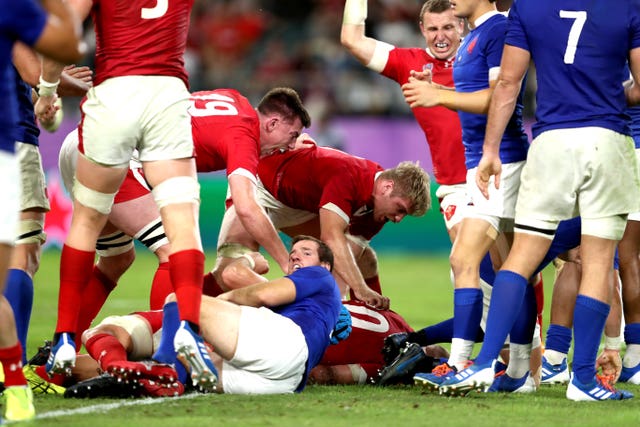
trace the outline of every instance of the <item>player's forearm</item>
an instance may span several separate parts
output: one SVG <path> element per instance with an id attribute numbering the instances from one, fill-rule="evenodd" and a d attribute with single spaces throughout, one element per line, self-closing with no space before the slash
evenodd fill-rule
<path id="1" fill-rule="evenodd" d="M 499 81 L 494 90 L 491 99 L 489 109 L 483 149 L 485 152 L 489 151 L 498 152 L 503 134 L 512 115 L 515 107 L 520 87 L 516 84 Z"/>
<path id="2" fill-rule="evenodd" d="M 367 286 L 361 273 L 358 267 L 355 259 L 350 249 L 346 239 L 340 239 L 325 238 L 321 239 L 330 247 L 334 254 L 334 273 L 342 282 L 346 284 L 355 291 L 359 291 L 366 288 Z"/>
<path id="3" fill-rule="evenodd" d="M 42 66 L 40 80 L 40 88 L 42 91 L 43 80 L 45 84 L 49 83 L 52 84 L 59 84 L 61 75 L 65 64 L 44 57 L 42 62 Z"/>
<path id="4" fill-rule="evenodd" d="M 453 110 L 457 110 L 477 114 L 487 114 L 489 107 L 492 89 L 486 89 L 479 91 L 468 93 L 458 92 L 454 90 L 444 89 L 439 89 L 438 94 L 439 104 Z"/>
<path id="5" fill-rule="evenodd" d="M 256 307 L 273 307 L 293 302 L 296 295 L 295 286 L 290 279 L 284 277 L 267 282 L 232 290 L 220 295 L 221 299 L 240 305 L 244 305 Z"/>
<path id="6" fill-rule="evenodd" d="M 257 204 L 254 209 L 249 209 L 247 213 L 237 210 L 238 215 L 244 227 L 253 237 L 274 259 L 285 272 L 288 261 L 288 252 L 273 225 Z"/>

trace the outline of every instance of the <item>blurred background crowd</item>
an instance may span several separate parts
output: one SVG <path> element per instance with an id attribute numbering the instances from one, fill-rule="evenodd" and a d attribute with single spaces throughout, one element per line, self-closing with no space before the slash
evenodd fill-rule
<path id="1" fill-rule="evenodd" d="M 340 45 L 340 33 L 344 4 L 344 0 L 195 0 L 190 31 L 188 52 L 185 58 L 190 77 L 192 91 L 226 87 L 238 89 L 255 105 L 267 90 L 276 86 L 291 86 L 299 92 L 317 124 L 335 115 L 381 115 L 385 116 L 410 115 L 410 111 L 396 84 L 361 65 Z M 425 47 L 425 42 L 418 28 L 418 17 L 423 0 L 369 0 L 366 32 L 377 39 L 402 47 Z M 505 11 L 511 1 L 498 1 L 499 7 Z M 87 41 L 94 40 L 90 32 Z"/>

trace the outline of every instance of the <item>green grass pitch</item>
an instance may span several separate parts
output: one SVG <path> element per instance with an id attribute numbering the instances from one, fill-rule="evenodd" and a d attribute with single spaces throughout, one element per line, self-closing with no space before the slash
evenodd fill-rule
<path id="1" fill-rule="evenodd" d="M 534 395 L 475 394 L 462 398 L 446 398 L 426 393 L 418 388 L 401 386 L 385 388 L 366 386 L 309 386 L 302 394 L 273 396 L 190 395 L 179 399 L 118 400 L 114 399 L 74 400 L 48 395 L 36 395 L 37 420 L 23 425 L 62 426 L 174 427 L 179 426 L 393 426 L 401 425 L 458 426 L 626 426 L 637 425 L 640 420 L 640 386 L 625 386 L 639 397 L 626 402 L 577 403 L 566 400 L 564 386 L 543 387 Z M 449 318 L 452 312 L 452 290 L 446 256 L 393 253 L 379 255 L 381 280 L 384 292 L 391 297 L 393 309 L 401 313 L 415 329 Z M 45 338 L 50 338 L 54 329 L 57 303 L 59 251 L 49 250 L 43 254 L 41 268 L 35 279 L 35 298 L 28 345 L 28 354 L 32 355 Z M 154 258 L 141 250 L 134 266 L 122 279 L 98 318 L 111 314 L 121 314 L 147 308 L 149 287 L 156 263 Z M 553 273 L 547 269 L 545 276 L 546 312 L 548 317 Z M 208 267 L 212 266 L 213 254 L 208 253 Z"/>

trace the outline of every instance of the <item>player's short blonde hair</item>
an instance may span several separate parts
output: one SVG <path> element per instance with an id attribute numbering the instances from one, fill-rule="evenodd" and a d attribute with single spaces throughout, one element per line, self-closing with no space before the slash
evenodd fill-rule
<path id="1" fill-rule="evenodd" d="M 418 162 L 403 161 L 395 168 L 385 170 L 380 176 L 380 178 L 392 180 L 394 184 L 393 196 L 404 197 L 408 198 L 412 205 L 410 215 L 418 217 L 422 216 L 431 208 L 430 182 L 430 178 L 426 171 L 420 167 Z"/>

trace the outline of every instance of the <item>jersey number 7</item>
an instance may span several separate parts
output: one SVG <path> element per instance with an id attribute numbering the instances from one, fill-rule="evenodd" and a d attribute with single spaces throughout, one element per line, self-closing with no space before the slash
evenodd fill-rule
<path id="1" fill-rule="evenodd" d="M 564 58 L 564 63 L 573 65 L 575 57 L 579 38 L 587 18 L 587 14 L 586 11 L 572 11 L 560 10 L 559 12 L 560 18 L 574 19 L 574 22 L 571 27 L 568 37 Z"/>

